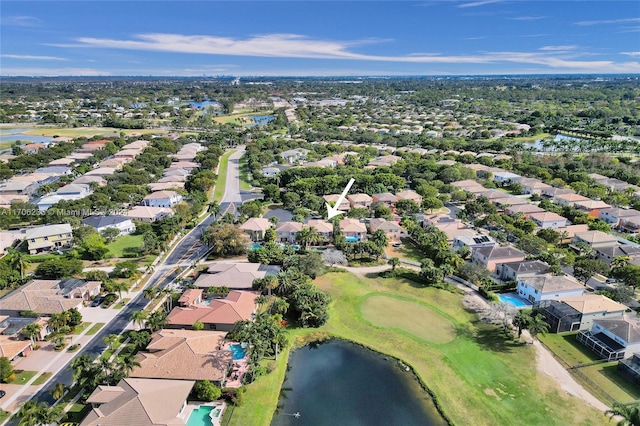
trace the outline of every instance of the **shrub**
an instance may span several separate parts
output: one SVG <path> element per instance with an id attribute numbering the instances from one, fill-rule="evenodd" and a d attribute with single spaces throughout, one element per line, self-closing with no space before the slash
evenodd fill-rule
<path id="1" fill-rule="evenodd" d="M 114 293 L 110 293 L 106 295 L 102 304 L 102 308 L 107 308 L 111 306 L 118 298 L 118 297 L 119 296 Z"/>
<path id="2" fill-rule="evenodd" d="M 196 383 L 194 387 L 194 393 L 197 399 L 203 401 L 213 401 L 219 399 L 221 396 L 221 389 L 209 381 L 207 380 L 203 380 Z"/>

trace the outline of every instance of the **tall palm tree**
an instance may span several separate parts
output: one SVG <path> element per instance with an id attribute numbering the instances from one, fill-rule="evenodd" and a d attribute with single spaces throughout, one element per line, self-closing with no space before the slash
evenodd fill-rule
<path id="1" fill-rule="evenodd" d="M 148 300 L 152 300 L 156 298 L 158 294 L 159 290 L 158 288 L 154 287 L 148 287 L 143 290 L 143 292 L 144 298 Z"/>
<path id="2" fill-rule="evenodd" d="M 120 301 L 122 301 L 122 291 L 128 291 L 129 289 L 129 285 L 124 281 L 114 281 L 113 283 L 113 287 L 112 287 L 114 291 L 118 291 Z"/>
<path id="3" fill-rule="evenodd" d="M 119 336 L 116 334 L 108 334 L 110 335 L 103 337 L 103 341 L 107 346 L 107 348 L 110 352 L 115 344 L 119 339 Z"/>
<path id="4" fill-rule="evenodd" d="M 296 241 L 303 245 L 305 249 L 310 245 L 314 245 L 321 241 L 321 238 L 316 229 L 312 227 L 305 227 L 300 230 L 296 236 Z"/>
<path id="5" fill-rule="evenodd" d="M 21 279 L 24 279 L 25 273 L 30 263 L 26 253 L 20 251 L 13 248 L 8 249 L 7 257 L 10 267 L 20 271 Z"/>
<path id="6" fill-rule="evenodd" d="M 220 214 L 221 210 L 220 204 L 216 201 L 211 201 L 208 206 L 208 211 L 214 216 L 214 222 L 219 214 Z"/>
<path id="7" fill-rule="evenodd" d="M 140 366 L 140 363 L 132 356 L 127 356 L 118 360 L 120 368 L 125 374 L 127 377 L 135 368 Z"/>
<path id="8" fill-rule="evenodd" d="M 24 335 L 30 339 L 31 341 L 32 346 L 36 345 L 35 344 L 35 338 L 41 330 L 42 328 L 43 327 L 39 324 L 35 323 L 31 323 L 23 327 L 21 331 Z"/>
<path id="9" fill-rule="evenodd" d="M 138 310 L 131 313 L 131 320 L 141 329 L 144 325 L 146 320 L 148 317 L 148 312 L 143 310 Z"/>
<path id="10" fill-rule="evenodd" d="M 147 320 L 147 326 L 151 332 L 155 332 L 160 330 L 165 327 L 168 323 L 167 315 L 161 311 L 155 311 L 151 314 Z"/>
<path id="11" fill-rule="evenodd" d="M 395 271 L 396 267 L 400 265 L 400 259 L 396 257 L 392 257 L 388 259 L 388 264 L 392 266 L 392 271 Z"/>
<path id="12" fill-rule="evenodd" d="M 173 307 L 173 302 L 174 296 L 176 293 L 172 288 L 166 287 L 160 291 L 162 295 L 163 294 L 166 295 L 166 302 L 167 312 L 171 311 Z"/>
<path id="13" fill-rule="evenodd" d="M 540 314 L 535 315 L 531 317 L 528 326 L 529 332 L 534 339 L 538 334 L 546 334 L 549 330 L 549 326 L 544 320 L 543 316 Z"/>
<path id="14" fill-rule="evenodd" d="M 271 291 L 277 287 L 279 283 L 278 279 L 275 275 L 264 276 L 262 285 L 268 292 L 268 296 L 271 297 Z"/>

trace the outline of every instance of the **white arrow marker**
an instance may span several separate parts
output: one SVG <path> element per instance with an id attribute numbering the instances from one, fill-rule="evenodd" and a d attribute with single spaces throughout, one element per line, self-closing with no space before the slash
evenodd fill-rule
<path id="1" fill-rule="evenodd" d="M 338 215 L 346 213 L 344 211 L 338 210 L 339 205 L 343 202 L 345 197 L 351 187 L 355 181 L 352 177 L 346 186 L 344 190 L 340 195 L 338 199 L 335 204 L 335 207 L 332 207 L 327 201 L 326 205 L 328 214 L 328 220 Z"/>

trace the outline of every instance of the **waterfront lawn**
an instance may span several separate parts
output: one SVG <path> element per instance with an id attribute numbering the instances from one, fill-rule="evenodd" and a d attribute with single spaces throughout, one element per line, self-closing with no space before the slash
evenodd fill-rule
<path id="1" fill-rule="evenodd" d="M 108 250 L 109 248 L 109 253 L 115 257 L 120 258 L 128 257 L 125 252 L 126 249 L 136 249 L 142 246 L 143 240 L 143 235 L 124 235 L 117 238 L 107 245 Z"/>
<path id="2" fill-rule="evenodd" d="M 563 425 L 571 424 L 600 425 L 607 421 L 603 414 L 561 390 L 552 379 L 536 371 L 534 348 L 530 345 L 515 344 L 512 339 L 504 336 L 498 328 L 479 323 L 474 315 L 466 311 L 462 305 L 462 295 L 425 287 L 403 279 L 362 278 L 348 273 L 330 273 L 316 280 L 317 285 L 329 292 L 333 300 L 330 309 L 330 320 L 322 328 L 309 330 L 292 329 L 292 338 L 300 338 L 313 333 L 325 333 L 360 343 L 382 353 L 397 357 L 409 365 L 434 394 L 443 412 L 453 424 L 493 425 L 515 425 L 530 424 Z M 398 331 L 373 326 L 364 319 L 359 307 L 364 297 L 372 293 L 384 293 L 392 297 L 410 298 L 435 313 L 439 313 L 455 325 L 458 336 L 449 343 L 433 344 Z M 268 425 L 276 408 L 279 388 L 285 373 L 285 365 L 281 360 L 273 372 L 248 386 L 244 405 L 237 407 L 231 420 L 231 425 Z M 410 329 L 413 325 L 401 323 L 399 328 Z M 406 316 L 406 323 L 416 320 Z"/>
<path id="3" fill-rule="evenodd" d="M 572 367 L 578 364 L 590 363 L 599 359 L 595 354 L 586 347 L 578 342 L 576 338 L 578 332 L 571 332 L 573 333 L 557 334 L 550 333 L 542 336 L 540 336 L 540 340 L 559 358 L 566 364 L 565 367 Z"/>
<path id="4" fill-rule="evenodd" d="M 223 154 L 219 161 L 219 165 L 218 170 L 214 193 L 214 200 L 219 202 L 223 198 L 226 186 L 227 173 L 229 157 L 236 151 L 234 149 L 233 151 L 229 151 Z"/>

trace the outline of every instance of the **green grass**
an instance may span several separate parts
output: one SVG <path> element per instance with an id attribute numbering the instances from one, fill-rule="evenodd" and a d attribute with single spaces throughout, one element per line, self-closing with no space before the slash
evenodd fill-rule
<path id="1" fill-rule="evenodd" d="M 73 333 L 71 334 L 78 335 L 80 334 L 92 323 L 88 322 L 83 322 L 75 327 Z"/>
<path id="2" fill-rule="evenodd" d="M 142 245 L 143 241 L 143 235 L 124 235 L 117 238 L 107 245 L 110 255 L 111 253 L 114 257 L 123 258 L 124 256 L 124 250 L 128 248 L 138 248 Z"/>
<path id="3" fill-rule="evenodd" d="M 330 293 L 332 300 L 329 322 L 319 329 L 291 329 L 292 340 L 308 339 L 311 333 L 331 335 L 355 341 L 382 353 L 399 358 L 412 367 L 422 382 L 430 388 L 443 412 L 452 424 L 495 425 L 606 425 L 606 419 L 603 414 L 563 391 L 554 380 L 536 370 L 534 346 L 518 344 L 510 338 L 506 338 L 498 328 L 480 323 L 475 316 L 464 309 L 461 295 L 422 286 L 403 279 L 360 278 L 348 273 L 329 273 L 316 280 L 317 285 Z M 373 326 L 357 308 L 370 294 L 400 298 L 437 313 L 456 327 L 456 338 L 448 343 L 435 344 L 394 329 Z M 271 373 L 247 386 L 246 403 L 236 408 L 230 425 L 269 425 L 278 400 L 279 390 L 284 377 L 286 364 L 281 358 Z M 412 329 L 415 319 L 407 315 L 399 328 Z M 286 350 L 281 353 L 283 358 L 289 354 Z"/>
<path id="4" fill-rule="evenodd" d="M 33 385 L 40 385 L 42 384 L 52 376 L 52 372 L 46 372 L 42 374 L 33 382 Z"/>
<path id="5" fill-rule="evenodd" d="M 106 324 L 104 323 L 97 323 L 93 325 L 86 334 L 87 335 L 94 335 Z"/>
<path id="6" fill-rule="evenodd" d="M 15 373 L 15 379 L 10 383 L 13 384 L 25 384 L 31 379 L 38 373 L 37 371 L 21 370 L 16 370 Z"/>
<path id="7" fill-rule="evenodd" d="M 124 298 L 114 306 L 114 309 L 122 309 L 126 304 L 127 303 L 132 299 L 129 298 Z"/>
<path id="8" fill-rule="evenodd" d="M 359 308 L 364 318 L 377 327 L 395 329 L 406 332 L 415 337 L 431 343 L 448 343 L 456 338 L 456 330 L 454 324 L 446 318 L 424 305 L 401 299 L 397 296 L 391 296 L 372 294 L 364 298 Z"/>
<path id="9" fill-rule="evenodd" d="M 68 422 L 77 423 L 81 423 L 82 421 L 91 410 L 91 404 L 84 405 L 86 404 L 74 403 L 66 414 L 65 418 L 63 419 L 61 423 Z"/>
<path id="10" fill-rule="evenodd" d="M 2 409 L 0 409 L 0 424 L 1 424 L 7 419 L 8 419 L 11 414 L 9 411 L 6 411 Z"/>
<path id="11" fill-rule="evenodd" d="M 14 142 L 12 141 L 8 141 L 4 142 L 0 142 L 0 149 L 4 150 L 5 149 L 11 148 Z"/>
<path id="12" fill-rule="evenodd" d="M 249 191 L 253 189 L 253 187 L 248 180 L 250 179 L 249 174 L 246 155 L 243 155 L 240 160 L 239 165 L 239 171 L 240 175 L 239 184 L 241 190 Z"/>
<path id="13" fill-rule="evenodd" d="M 640 387 L 618 373 L 617 369 L 618 361 L 606 363 L 580 368 L 579 370 L 582 374 L 586 375 L 589 379 L 596 383 L 598 387 L 619 402 L 626 403 L 640 399 Z"/>
<path id="14" fill-rule="evenodd" d="M 220 159 L 217 176 L 214 193 L 214 200 L 219 202 L 223 198 L 226 186 L 228 163 L 229 158 L 234 151 L 227 151 Z"/>
<path id="15" fill-rule="evenodd" d="M 394 247 L 390 245 L 385 249 L 385 253 L 386 253 L 388 257 L 395 257 L 412 261 L 420 262 L 424 259 L 424 255 L 415 245 L 409 238 L 402 238 L 401 241 L 402 243 L 400 247 Z"/>
<path id="16" fill-rule="evenodd" d="M 583 345 L 578 342 L 576 338 L 577 333 L 555 334 L 550 333 L 538 338 L 559 358 L 569 367 L 572 367 L 578 364 L 590 363 L 599 359 L 595 354 Z"/>

